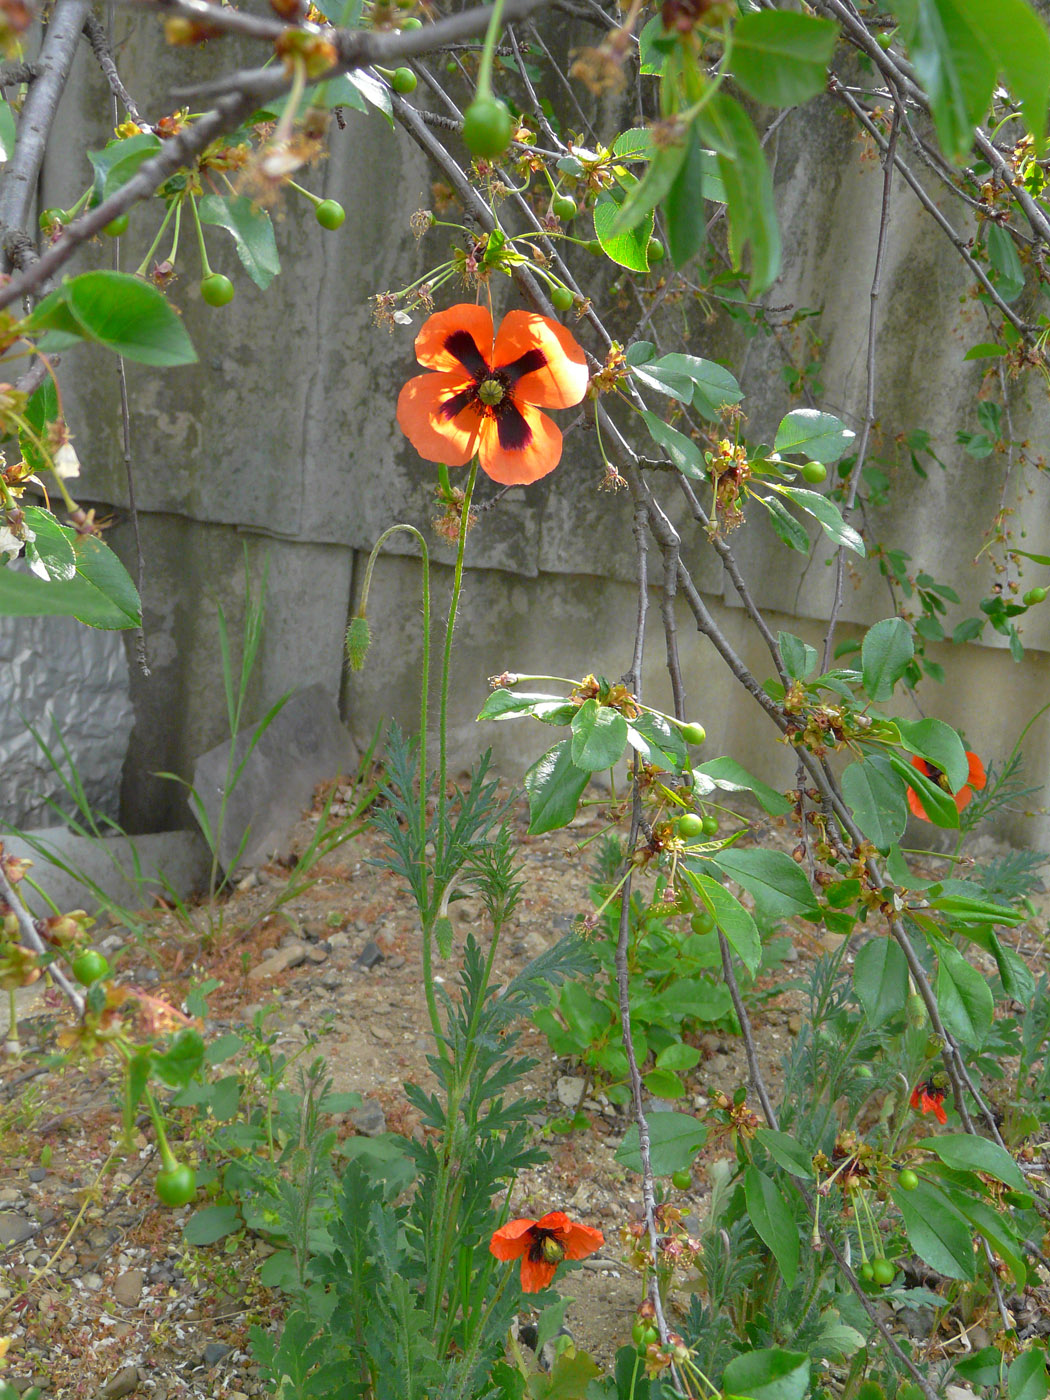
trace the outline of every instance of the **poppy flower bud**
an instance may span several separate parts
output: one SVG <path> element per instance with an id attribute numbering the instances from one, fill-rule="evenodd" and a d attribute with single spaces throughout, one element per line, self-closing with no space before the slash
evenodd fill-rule
<path id="1" fill-rule="evenodd" d="M 359 671 L 363 669 L 367 652 L 370 645 L 370 631 L 367 619 L 363 616 L 357 616 L 352 619 L 347 631 L 345 641 L 345 650 L 350 668 L 355 671 Z"/>

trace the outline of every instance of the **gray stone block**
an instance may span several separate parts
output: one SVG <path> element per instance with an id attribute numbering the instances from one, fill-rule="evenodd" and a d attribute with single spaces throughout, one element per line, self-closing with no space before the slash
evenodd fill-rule
<path id="1" fill-rule="evenodd" d="M 171 889 L 186 898 L 206 882 L 209 865 L 208 849 L 195 830 L 173 831 L 132 838 L 117 835 L 94 838 L 79 836 L 61 826 L 2 836 L 5 850 L 35 862 L 29 874 L 64 912 L 79 907 L 94 915 L 110 901 L 133 910 L 150 904 L 154 896 Z M 37 916 L 51 913 L 43 900 L 24 883 L 19 887 L 27 905 Z"/>
<path id="2" fill-rule="evenodd" d="M 285 848 L 292 829 L 309 803 L 316 785 L 356 766 L 356 745 L 340 721 L 335 703 L 323 685 L 317 684 L 294 693 L 265 728 L 261 724 L 239 736 L 234 747 L 230 740 L 199 757 L 194 768 L 194 786 L 206 812 L 211 831 L 218 834 L 219 859 L 227 871 L 235 864 L 252 865 Z"/>

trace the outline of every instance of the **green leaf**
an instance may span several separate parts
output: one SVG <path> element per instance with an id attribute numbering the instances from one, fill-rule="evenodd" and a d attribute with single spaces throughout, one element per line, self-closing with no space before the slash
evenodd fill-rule
<path id="1" fill-rule="evenodd" d="M 904 1009 L 908 993 L 908 970 L 906 958 L 901 948 L 890 935 L 874 937 L 859 949 L 855 958 L 853 979 L 854 987 L 870 1026 L 877 1028 Z"/>
<path id="2" fill-rule="evenodd" d="M 94 170 L 93 191 L 96 203 L 101 202 L 127 183 L 137 172 L 140 166 L 160 150 L 162 142 L 153 132 L 141 132 L 130 137 L 111 141 L 102 151 L 88 151 L 88 158 Z"/>
<path id="3" fill-rule="evenodd" d="M 554 709 L 559 709 L 567 703 L 563 697 L 542 693 L 519 692 L 500 688 L 490 693 L 477 717 L 477 721 L 489 720 L 493 721 L 531 715 L 537 717 Z"/>
<path id="4" fill-rule="evenodd" d="M 1025 1179 L 1011 1154 L 1003 1147 L 987 1139 L 970 1134 L 950 1134 L 927 1137 L 924 1142 L 947 1166 L 963 1171 L 984 1172 L 1016 1190 L 1027 1191 Z"/>
<path id="5" fill-rule="evenodd" d="M 749 892 L 754 897 L 756 909 L 760 916 L 770 921 L 800 915 L 817 914 L 818 907 L 808 880 L 797 864 L 786 853 L 762 848 L 727 847 L 714 857 L 712 863 Z"/>
<path id="6" fill-rule="evenodd" d="M 947 777 L 954 793 L 968 782 L 969 764 L 963 744 L 955 730 L 943 721 L 931 718 L 912 721 L 898 719 L 897 723 L 902 745 L 907 751 L 926 759 L 942 771 Z"/>
<path id="7" fill-rule="evenodd" d="M 706 479 L 708 475 L 707 467 L 699 447 L 688 437 L 671 427 L 650 411 L 642 409 L 641 415 L 653 440 L 663 449 L 674 466 L 688 479 Z"/>
<path id="8" fill-rule="evenodd" d="M 158 1077 L 170 1087 L 183 1088 L 188 1084 L 204 1061 L 204 1041 L 199 1031 L 191 1028 L 184 1028 L 178 1032 L 164 1053 L 154 1053 L 153 1068 Z"/>
<path id="9" fill-rule="evenodd" d="M 799 1256 L 799 1233 L 794 1216 L 774 1182 L 756 1167 L 749 1164 L 744 1171 L 744 1183 L 747 1212 L 751 1223 L 776 1260 L 787 1287 L 792 1287 L 797 1275 Z"/>
<path id="10" fill-rule="evenodd" d="M 781 793 L 754 777 L 731 757 L 723 756 L 698 765 L 694 770 L 694 778 L 700 786 L 700 780 L 705 780 L 716 788 L 729 792 L 742 791 L 751 791 L 765 811 L 774 816 L 785 816 L 792 808 L 791 802 Z M 702 795 L 707 795 L 711 789 L 708 785 Z"/>
<path id="11" fill-rule="evenodd" d="M 890 755 L 888 759 L 890 765 L 905 784 L 913 790 L 919 799 L 928 819 L 934 824 L 945 829 L 959 829 L 960 814 L 955 802 L 941 787 L 916 768 L 896 755 Z"/>
<path id="12" fill-rule="evenodd" d="M 1027 127 L 1035 139 L 1038 155 L 1044 150 L 1048 107 L 1050 100 L 1050 39 L 1044 19 L 1022 0 L 998 0 L 990 7 L 987 0 L 955 0 L 955 6 L 963 18 L 982 39 L 989 53 L 994 56 L 1012 92 L 1020 99 Z"/>
<path id="13" fill-rule="evenodd" d="M 187 1221 L 183 1229 L 183 1235 L 186 1242 L 199 1247 L 209 1245 L 242 1228 L 243 1222 L 239 1209 L 232 1205 L 213 1205 L 198 1210 Z"/>
<path id="14" fill-rule="evenodd" d="M 791 1174 L 805 1180 L 813 1179 L 812 1157 L 791 1134 L 763 1127 L 756 1130 L 756 1138 L 782 1168 Z"/>
<path id="15" fill-rule="evenodd" d="M 42 343 L 44 349 L 61 350 L 81 339 L 98 343 L 131 360 L 159 367 L 169 367 L 196 362 L 197 357 L 181 321 L 160 291 L 143 280 L 121 272 L 98 270 L 67 279 L 38 305 L 25 323 L 30 333 L 50 332 Z"/>
<path id="16" fill-rule="evenodd" d="M 708 421 L 718 421 L 725 407 L 740 402 L 744 394 L 732 373 L 719 364 L 703 358 L 681 353 L 668 353 L 655 363 L 664 370 L 685 376 L 692 382 L 692 404 Z"/>
<path id="17" fill-rule="evenodd" d="M 987 223 L 985 235 L 990 264 L 994 274 L 993 281 L 1000 296 L 1007 303 L 1015 301 L 1023 292 L 1025 284 L 1024 272 L 1015 244 L 1008 231 L 996 223 Z"/>
<path id="18" fill-rule="evenodd" d="M 976 1277 L 975 1258 L 970 1225 L 939 1189 L 920 1179 L 918 1187 L 908 1193 L 896 1187 L 892 1192 L 892 1198 L 901 1213 L 910 1244 L 916 1255 L 932 1268 L 950 1278 L 971 1281 Z"/>
<path id="19" fill-rule="evenodd" d="M 740 86 L 759 102 L 771 106 L 787 107 L 805 102 L 823 91 L 827 80 L 827 71 L 837 36 L 837 27 L 833 22 L 787 11 L 759 11 L 741 15 L 733 31 L 732 72 Z"/>
<path id="20" fill-rule="evenodd" d="M 664 1176 L 691 1166 L 697 1154 L 706 1143 L 707 1127 L 703 1122 L 687 1114 L 661 1110 L 647 1113 L 652 1167 L 655 1175 Z M 629 1170 L 640 1173 L 642 1169 L 637 1124 L 631 1124 L 615 1153 L 616 1160 Z"/>
<path id="21" fill-rule="evenodd" d="M 779 485 L 775 489 L 815 518 L 832 541 L 837 545 L 848 548 L 863 558 L 866 554 L 866 547 L 858 532 L 845 522 L 836 504 L 829 498 L 819 493 L 803 488 Z"/>
<path id="22" fill-rule="evenodd" d="M 774 450 L 783 455 L 800 455 L 827 465 L 837 462 L 855 438 L 855 433 L 846 427 L 837 417 L 809 408 L 800 408 L 792 411 L 784 417 L 778 427 L 774 443 Z"/>
<path id="23" fill-rule="evenodd" d="M 1011 949 L 1003 945 L 995 934 L 991 932 L 989 942 L 990 950 L 995 958 L 1000 978 L 1006 995 L 1024 1005 L 1030 1002 L 1035 994 L 1036 986 L 1034 977 L 1022 958 Z"/>
<path id="24" fill-rule="evenodd" d="M 627 722 L 618 711 L 591 697 L 578 709 L 572 721 L 571 759 L 577 768 L 589 772 L 601 771 L 611 768 L 619 761 L 627 744 Z"/>
<path id="25" fill-rule="evenodd" d="M 681 772 L 687 761 L 687 749 L 679 729 L 661 716 L 648 712 L 644 712 L 630 723 L 629 728 L 634 730 L 645 741 L 649 749 L 648 761 L 671 772 Z"/>
<path id="26" fill-rule="evenodd" d="M 364 68 L 350 69 L 345 74 L 348 84 L 358 92 L 370 106 L 381 113 L 393 127 L 392 106 L 389 87 Z"/>
<path id="27" fill-rule="evenodd" d="M 841 781 L 842 794 L 862 832 L 881 851 L 885 851 L 904 833 L 908 815 L 904 785 L 883 756 L 870 756 L 848 766 L 843 773 Z"/>
<path id="28" fill-rule="evenodd" d="M 661 1068 L 656 1068 L 642 1075 L 643 1085 L 649 1093 L 656 1097 L 670 1100 L 683 1097 L 686 1093 L 686 1086 L 678 1076 L 672 1070 Z"/>
<path id="29" fill-rule="evenodd" d="M 614 237 L 634 228 L 648 217 L 669 192 L 688 151 L 684 138 L 682 142 L 660 147 L 655 151 L 643 177 L 630 190 L 609 224 L 608 237 Z"/>
<path id="30" fill-rule="evenodd" d="M 17 132 L 15 117 L 10 104 L 5 101 L 0 101 L 0 162 L 5 162 L 9 160 L 14 150 Z"/>
<path id="31" fill-rule="evenodd" d="M 986 358 L 995 358 L 1004 357 L 1009 353 L 1006 347 L 991 343 L 981 343 L 971 347 L 963 356 L 964 362 Z"/>
<path id="32" fill-rule="evenodd" d="M 723 90 L 718 92 L 707 104 L 698 118 L 698 129 L 702 140 L 716 152 L 727 199 L 730 252 L 734 270 L 741 268 L 744 247 L 750 245 L 751 257 L 750 296 L 757 296 L 772 284 L 780 270 L 781 248 L 771 178 L 764 154 L 750 119 L 740 104 Z"/>
<path id="33" fill-rule="evenodd" d="M 817 663 L 818 654 L 815 648 L 806 644 L 797 636 L 780 630 L 777 635 L 777 642 L 787 674 L 794 679 L 802 680 L 813 671 Z"/>
<path id="34" fill-rule="evenodd" d="M 753 919 L 740 903 L 719 881 L 699 872 L 695 862 L 688 860 L 684 862 L 686 876 L 715 920 L 731 947 L 753 976 L 761 963 L 761 939 Z"/>
<path id="35" fill-rule="evenodd" d="M 199 199 L 198 210 L 202 224 L 221 227 L 231 234 L 234 239 L 237 254 L 249 277 L 261 290 L 265 290 L 280 271 L 280 263 L 272 221 L 266 210 L 254 204 L 245 196 L 222 196 L 211 194 Z"/>
<path id="36" fill-rule="evenodd" d="M 676 269 L 681 269 L 702 247 L 705 235 L 706 212 L 704 205 L 704 197 L 711 198 L 711 155 L 703 149 L 694 129 L 690 129 L 686 156 L 662 205 L 671 260 Z M 719 179 L 718 188 L 723 188 Z"/>
<path id="37" fill-rule="evenodd" d="M 695 1067 L 701 1058 L 701 1052 L 694 1046 L 681 1042 L 674 1042 L 663 1049 L 656 1057 L 656 1068 L 685 1072 Z"/>
<path id="38" fill-rule="evenodd" d="M 46 439 L 47 427 L 59 417 L 57 393 L 53 378 L 49 375 L 28 400 L 24 416 L 26 426 L 32 430 L 32 434 L 24 430 L 19 430 L 19 447 L 25 460 L 36 474 L 50 468 L 50 457 L 37 445 L 36 438 Z"/>
<path id="39" fill-rule="evenodd" d="M 86 625 L 103 630 L 116 630 L 141 626 L 140 605 L 135 587 L 117 557 L 97 537 L 89 536 L 76 540 L 77 576 L 67 581 L 44 580 L 9 567 L 0 566 L 0 616 L 73 616 Z"/>
<path id="40" fill-rule="evenodd" d="M 593 216 L 595 235 L 607 256 L 616 263 L 631 270 L 643 273 L 649 271 L 648 254 L 648 243 L 653 234 L 655 216 L 652 209 L 629 228 L 616 229 L 621 206 L 612 199 L 605 196 L 594 205 Z"/>
<path id="41" fill-rule="evenodd" d="M 983 37 L 974 30 L 960 11 L 957 0 L 918 0 L 908 44 L 911 59 L 929 99 L 940 143 L 946 154 L 953 159 L 962 159 L 971 148 L 975 128 L 985 116 L 995 83 L 996 63 Z"/>
<path id="42" fill-rule="evenodd" d="M 906 622 L 898 616 L 882 620 L 871 627 L 863 639 L 861 656 L 863 686 L 868 698 L 874 701 L 882 701 L 891 697 L 896 683 L 905 672 L 914 655 L 914 646 L 911 632 Z"/>
<path id="43" fill-rule="evenodd" d="M 541 834 L 566 826 L 575 815 L 578 802 L 590 779 L 590 772 L 579 768 L 571 761 L 570 740 L 566 739 L 557 744 L 533 764 L 525 775 L 524 784 L 529 800 L 530 815 L 529 834 Z"/>
<path id="44" fill-rule="evenodd" d="M 809 554 L 809 539 L 804 528 L 787 510 L 781 501 L 775 496 L 762 496 L 753 492 L 750 498 L 761 503 L 769 512 L 773 529 L 782 542 L 790 548 L 802 554 Z"/>
<path id="45" fill-rule="evenodd" d="M 50 580 L 71 580 L 76 574 L 76 559 L 73 543 L 77 538 L 76 532 L 68 527 L 63 527 L 50 512 L 40 507 L 26 506 L 24 510 L 26 526 L 35 534 L 35 540 L 26 542 L 25 557 L 29 565 L 38 564 L 37 575 L 43 570 Z"/>
<path id="46" fill-rule="evenodd" d="M 950 944 L 943 943 L 938 946 L 938 967 L 936 983 L 937 1000 L 942 1019 L 949 1030 L 967 1047 L 978 1049 L 984 1042 L 992 1026 L 994 1015 L 994 1002 L 991 991 L 984 977 Z"/>
<path id="47" fill-rule="evenodd" d="M 804 1400 L 809 1388 L 810 1376 L 810 1358 L 808 1354 L 791 1352 L 777 1348 L 750 1351 L 734 1357 L 725 1368 L 722 1381 L 725 1396 L 747 1397 L 751 1400 Z"/>
<path id="48" fill-rule="evenodd" d="M 1049 1390 L 1046 1365 L 1046 1352 L 1041 1346 L 1033 1345 L 1030 1349 L 1021 1353 L 1011 1362 L 1007 1374 L 1007 1392 L 1008 1400 L 1045 1400 Z"/>
<path id="49" fill-rule="evenodd" d="M 349 74 L 343 73 L 318 85 L 316 92 L 318 106 L 330 111 L 334 107 L 344 106 L 364 113 L 370 110 L 357 86 L 350 82 Z"/>

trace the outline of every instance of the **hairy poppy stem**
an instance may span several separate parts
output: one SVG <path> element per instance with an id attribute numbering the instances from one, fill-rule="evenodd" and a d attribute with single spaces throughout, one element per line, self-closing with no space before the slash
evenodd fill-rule
<path id="1" fill-rule="evenodd" d="M 469 526 L 470 507 L 477 476 L 479 458 L 474 456 L 461 507 L 460 527 L 451 601 L 446 629 L 440 695 L 439 730 L 439 762 L 437 799 L 438 815 L 435 843 L 437 858 L 436 864 L 439 869 L 444 851 L 447 767 L 447 715 L 452 646 L 462 584 L 466 539 Z"/>

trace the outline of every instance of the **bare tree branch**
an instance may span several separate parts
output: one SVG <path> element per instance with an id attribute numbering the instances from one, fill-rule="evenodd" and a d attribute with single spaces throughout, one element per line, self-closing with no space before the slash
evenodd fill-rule
<path id="1" fill-rule="evenodd" d="M 84 24 L 84 33 L 114 97 L 123 107 L 132 121 L 143 127 L 148 126 L 120 77 L 113 57 L 109 38 L 103 25 L 94 15 L 88 14 Z"/>

